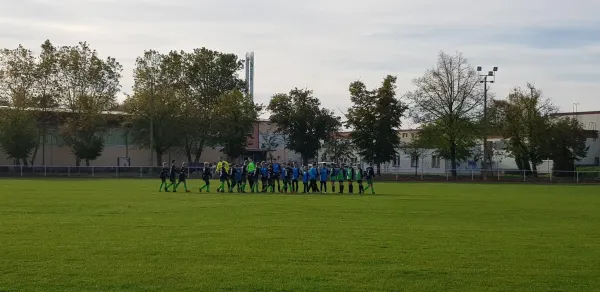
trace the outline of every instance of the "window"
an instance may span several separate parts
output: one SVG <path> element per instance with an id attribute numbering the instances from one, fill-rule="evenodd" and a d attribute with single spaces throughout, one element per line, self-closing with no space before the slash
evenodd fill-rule
<path id="1" fill-rule="evenodd" d="M 419 165 L 419 157 L 413 154 L 412 156 L 411 154 L 411 167 L 413 168 L 417 168 Z"/>
<path id="2" fill-rule="evenodd" d="M 396 155 L 394 161 L 394 166 L 398 166 L 398 168 L 401 164 L 401 157 L 400 155 Z"/>
<path id="3" fill-rule="evenodd" d="M 411 137 L 414 138 L 415 137 L 415 133 L 411 133 Z"/>
<path id="4" fill-rule="evenodd" d="M 408 137 L 408 134 L 406 133 L 402 133 L 402 137 L 404 138 Z"/>
<path id="5" fill-rule="evenodd" d="M 440 168 L 440 157 L 435 155 L 433 155 L 432 158 L 431 167 L 434 168 Z"/>

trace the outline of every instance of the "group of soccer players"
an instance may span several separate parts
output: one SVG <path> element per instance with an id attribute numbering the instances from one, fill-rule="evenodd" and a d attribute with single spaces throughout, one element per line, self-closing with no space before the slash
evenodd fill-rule
<path id="1" fill-rule="evenodd" d="M 219 177 L 220 184 L 216 191 L 224 194 L 226 186 L 228 192 L 255 193 L 279 192 L 284 193 L 328 193 L 327 182 L 331 183 L 331 192 L 335 194 L 337 182 L 339 193 L 344 193 L 344 188 L 347 184 L 349 194 L 354 194 L 354 182 L 358 187 L 358 194 L 362 194 L 370 189 L 371 193 L 375 194 L 373 183 L 375 177 L 372 163 L 364 171 L 359 165 L 355 166 L 343 164 L 338 165 L 334 164 L 329 165 L 323 164 L 319 167 L 312 165 L 299 167 L 295 162 L 280 164 L 276 161 L 270 163 L 264 162 L 256 163 L 249 159 L 244 161 L 243 165 L 231 165 L 221 158 L 216 167 L 215 171 Z M 179 170 L 175 167 L 175 163 L 173 160 L 170 170 L 164 162 L 161 174 L 161 182 L 160 191 L 169 192 L 169 188 L 173 187 L 173 192 L 177 192 L 177 188 L 182 182 L 186 192 L 189 192 L 186 182 L 187 169 L 184 162 Z M 204 184 L 199 190 L 210 192 L 210 180 L 213 176 L 213 171 L 209 163 L 205 163 L 202 173 Z M 366 180 L 367 188 L 364 187 L 363 180 Z M 301 180 L 302 190 L 298 187 Z M 170 183 L 165 182 L 168 177 Z M 245 190 L 248 185 L 250 190 Z"/>

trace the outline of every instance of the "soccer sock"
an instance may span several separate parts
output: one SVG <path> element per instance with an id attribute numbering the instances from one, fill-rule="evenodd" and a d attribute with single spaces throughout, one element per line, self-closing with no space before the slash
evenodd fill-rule
<path id="1" fill-rule="evenodd" d="M 372 185 L 370 185 L 370 187 L 372 191 L 373 195 L 375 193 L 374 186 Z"/>
<path id="2" fill-rule="evenodd" d="M 186 181 L 183 182 L 185 191 L 187 192 L 188 190 Z"/>
<path id="3" fill-rule="evenodd" d="M 335 192 L 335 183 L 332 183 L 332 192 Z"/>
<path id="4" fill-rule="evenodd" d="M 342 184 L 340 184 L 340 193 L 343 193 L 344 191 L 344 185 Z"/>
<path id="5" fill-rule="evenodd" d="M 222 182 L 220 184 L 220 188 L 219 186 L 218 191 L 224 192 L 224 188 L 225 184 L 226 183 Z"/>
<path id="6" fill-rule="evenodd" d="M 161 182 L 161 184 L 159 188 L 159 192 L 162 192 L 163 187 L 165 183 L 163 182 Z"/>
<path id="7" fill-rule="evenodd" d="M 348 187 L 349 193 L 353 193 L 353 184 L 349 183 Z"/>

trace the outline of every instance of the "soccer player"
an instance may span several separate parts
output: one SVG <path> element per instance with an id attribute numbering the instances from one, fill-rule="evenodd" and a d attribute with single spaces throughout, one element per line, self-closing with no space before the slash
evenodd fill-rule
<path id="1" fill-rule="evenodd" d="M 318 172 L 318 171 L 316 167 L 312 165 L 309 165 L 309 174 L 310 184 L 309 189 L 310 189 L 312 193 L 318 193 L 319 191 L 317 184 Z"/>
<path id="2" fill-rule="evenodd" d="M 373 167 L 372 163 L 369 163 L 369 166 L 367 167 L 365 176 L 367 183 L 367 187 L 365 190 L 371 189 L 372 194 L 375 194 L 375 191 L 373 185 L 373 181 L 375 176 Z"/>
<path id="3" fill-rule="evenodd" d="M 270 163 L 267 168 L 268 170 L 268 185 L 271 190 L 272 193 L 276 192 L 275 191 L 275 177 L 274 164 L 272 163 Z M 278 179 L 280 178 L 278 177 L 277 177 Z M 279 184 L 279 181 L 278 182 Z"/>
<path id="4" fill-rule="evenodd" d="M 335 181 L 337 178 L 338 169 L 336 165 L 337 164 L 332 163 L 331 166 L 331 170 L 330 177 L 332 193 L 335 193 Z"/>
<path id="5" fill-rule="evenodd" d="M 170 183 L 165 189 L 166 192 L 170 192 L 169 191 L 168 189 L 172 186 L 174 187 L 173 192 L 177 191 L 175 189 L 177 173 L 177 170 L 175 164 L 175 160 L 171 160 L 171 165 L 169 173 L 169 177 Z"/>
<path id="6" fill-rule="evenodd" d="M 327 193 L 327 181 L 329 173 L 329 169 L 327 168 L 325 163 L 323 163 L 321 168 L 319 172 L 320 178 L 320 191 L 326 193 Z"/>
<path id="7" fill-rule="evenodd" d="M 269 176 L 267 164 L 264 160 L 261 165 L 261 174 L 260 172 L 262 187 L 262 192 L 265 193 L 267 189 L 268 185 L 268 180 Z"/>
<path id="8" fill-rule="evenodd" d="M 183 183 L 185 191 L 186 192 L 190 192 L 187 187 L 186 179 L 187 175 L 187 171 L 186 164 L 185 162 L 182 162 L 182 165 L 179 172 L 179 175 L 177 184 L 175 186 L 173 191 L 176 192 L 176 190 L 181 183 Z"/>
<path id="9" fill-rule="evenodd" d="M 288 191 L 291 193 L 293 193 L 293 186 L 291 181 L 292 177 L 292 173 L 293 171 L 290 163 L 289 162 L 285 164 L 284 173 L 284 193 L 288 193 Z"/>
<path id="10" fill-rule="evenodd" d="M 298 183 L 301 172 L 296 162 L 293 163 L 292 174 L 292 192 L 295 193 L 299 192 Z"/>
<path id="11" fill-rule="evenodd" d="M 231 180 L 231 186 L 228 186 L 229 192 L 230 193 L 232 193 L 234 188 L 237 186 L 237 180 L 238 170 L 237 165 L 233 164 L 230 170 L 229 176 Z"/>
<path id="12" fill-rule="evenodd" d="M 274 162 L 272 164 L 272 192 L 274 192 L 274 186 L 276 181 L 277 185 L 278 192 L 281 192 L 280 180 L 280 176 L 282 171 L 281 166 L 275 159 Z"/>
<path id="13" fill-rule="evenodd" d="M 353 194 L 353 181 L 355 177 L 355 173 L 354 169 L 350 163 L 346 171 L 346 177 L 348 184 L 348 190 L 349 194 Z"/>
<path id="14" fill-rule="evenodd" d="M 304 165 L 302 174 L 303 178 L 303 186 L 304 188 L 303 193 L 308 193 L 309 189 L 309 175 L 308 168 L 305 166 Z"/>
<path id="15" fill-rule="evenodd" d="M 242 166 L 241 169 L 241 191 L 243 193 L 245 193 L 245 189 L 247 181 L 248 175 L 248 161 L 246 160 Z"/>
<path id="16" fill-rule="evenodd" d="M 225 167 L 220 167 L 218 174 L 219 172 L 220 185 L 216 192 L 219 192 L 224 193 L 224 189 L 225 183 L 227 180 L 227 171 Z"/>
<path id="17" fill-rule="evenodd" d="M 254 185 L 252 189 L 253 194 L 254 193 L 258 193 L 259 192 L 259 188 L 260 170 L 261 170 L 260 163 L 258 163 L 255 168 L 253 174 Z"/>
<path id="18" fill-rule="evenodd" d="M 212 173 L 210 165 L 208 162 L 204 162 L 204 167 L 202 171 L 202 178 L 205 184 L 205 185 L 200 188 L 199 191 L 202 192 L 202 190 L 206 188 L 206 192 L 210 192 L 210 180 L 212 177 Z"/>
<path id="19" fill-rule="evenodd" d="M 166 162 L 163 162 L 162 168 L 160 174 L 161 184 L 159 188 L 159 192 L 163 192 L 162 191 L 164 187 L 165 192 L 168 192 L 167 185 L 168 187 L 168 183 L 166 181 L 167 177 L 169 173 L 169 169 Z"/>
<path id="20" fill-rule="evenodd" d="M 360 194 L 364 193 L 364 188 L 362 180 L 364 176 L 364 174 L 360 164 L 358 164 L 356 170 L 355 175 L 355 179 L 358 184 L 359 191 L 357 192 Z"/>
<path id="21" fill-rule="evenodd" d="M 339 185 L 339 189 L 340 189 L 339 193 L 342 194 L 344 191 L 344 181 L 346 173 L 345 166 L 345 164 L 341 164 L 338 170 L 337 178 Z"/>
<path id="22" fill-rule="evenodd" d="M 228 190 L 230 187 L 230 182 L 228 176 L 230 170 L 230 166 L 228 162 L 223 160 L 223 159 L 224 158 L 220 157 L 216 167 L 216 172 L 220 174 L 221 174 L 221 169 L 224 168 L 225 170 L 225 175 L 224 182 L 228 183 L 227 184 Z M 223 189 L 219 189 L 216 191 L 223 191 Z"/>

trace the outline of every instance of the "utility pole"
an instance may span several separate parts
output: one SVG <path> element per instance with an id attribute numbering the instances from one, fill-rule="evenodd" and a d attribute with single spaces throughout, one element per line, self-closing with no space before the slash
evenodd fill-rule
<path id="1" fill-rule="evenodd" d="M 479 74 L 480 78 L 480 83 L 484 83 L 484 102 L 483 125 L 483 148 L 482 172 L 484 179 L 487 179 L 487 172 L 491 165 L 490 161 L 489 148 L 487 138 L 489 133 L 488 132 L 487 99 L 487 83 L 495 83 L 495 77 L 498 67 L 493 67 L 493 70 L 488 72 L 487 74 Z M 477 72 L 482 72 L 482 66 L 477 66 Z"/>
<path id="2" fill-rule="evenodd" d="M 155 112 L 154 103 L 154 76 L 151 77 L 150 91 L 151 107 L 150 128 L 150 166 L 154 166 L 154 116 Z"/>

